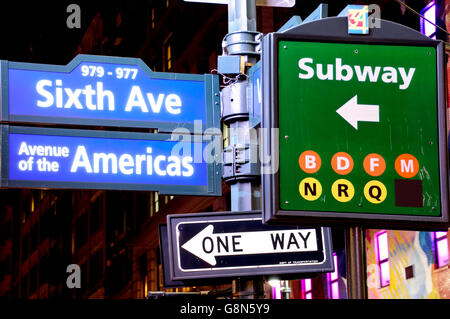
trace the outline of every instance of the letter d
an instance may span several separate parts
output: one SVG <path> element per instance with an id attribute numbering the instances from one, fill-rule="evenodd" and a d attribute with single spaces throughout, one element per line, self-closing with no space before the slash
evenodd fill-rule
<path id="1" fill-rule="evenodd" d="M 348 158 L 344 157 L 337 157 L 336 161 L 338 171 L 339 170 L 345 170 L 349 168 L 350 166 L 350 162 Z"/>

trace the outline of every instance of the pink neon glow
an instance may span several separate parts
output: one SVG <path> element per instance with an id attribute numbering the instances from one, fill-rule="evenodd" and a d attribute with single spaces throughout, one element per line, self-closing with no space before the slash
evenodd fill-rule
<path id="1" fill-rule="evenodd" d="M 437 239 L 439 239 L 443 237 L 446 237 L 447 236 L 447 232 L 443 231 L 437 231 L 439 232 L 435 232 L 435 235 Z"/>
<path id="2" fill-rule="evenodd" d="M 304 287 L 304 291 L 307 292 L 312 290 L 312 288 L 311 279 L 304 279 L 303 281 Z"/>
<path id="3" fill-rule="evenodd" d="M 338 282 L 336 281 L 331 284 L 331 298 L 334 299 L 339 299 L 339 289 Z"/>
<path id="4" fill-rule="evenodd" d="M 328 279 L 329 294 L 331 299 L 339 299 L 339 294 L 338 273 L 338 266 L 337 257 L 336 253 L 333 253 L 333 258 L 334 270 L 332 273 L 328 273 L 327 279 Z"/>
<path id="5" fill-rule="evenodd" d="M 389 262 L 387 261 L 381 264 L 380 265 L 380 281 L 381 287 L 384 287 L 389 285 L 390 281 L 390 275 Z"/>
<path id="6" fill-rule="evenodd" d="M 425 12 L 424 17 L 428 19 L 430 21 L 434 23 L 436 23 L 435 18 L 436 10 L 436 6 L 433 2 L 433 5 Z M 425 34 L 426 36 L 430 36 L 434 33 L 436 32 L 436 27 L 427 21 L 426 20 L 424 24 L 425 28 Z"/>
<path id="7" fill-rule="evenodd" d="M 279 280 L 277 284 L 272 286 L 272 299 L 281 299 L 281 283 Z"/>
<path id="8" fill-rule="evenodd" d="M 380 286 L 383 287 L 389 285 L 390 281 L 389 254 L 388 234 L 385 230 L 376 234 L 377 258 L 377 262 L 379 266 Z"/>
<path id="9" fill-rule="evenodd" d="M 435 24 L 436 24 L 436 5 L 435 1 L 432 1 L 426 5 L 425 8 L 420 11 L 420 12 L 427 20 L 420 18 L 421 26 L 420 25 L 421 33 L 433 39 L 436 39 L 436 27 L 428 21 L 430 21 Z"/>
<path id="10" fill-rule="evenodd" d="M 303 299 L 312 299 L 312 283 L 311 279 L 305 279 L 301 280 L 301 286 L 303 294 Z"/>
<path id="11" fill-rule="evenodd" d="M 449 252 L 448 245 L 447 232 L 435 232 L 436 242 L 436 247 L 437 267 L 439 268 L 449 264 Z"/>
<path id="12" fill-rule="evenodd" d="M 384 232 L 377 236 L 378 240 L 378 257 L 379 261 L 382 261 L 389 258 L 388 239 L 388 237 L 387 232 Z"/>
<path id="13" fill-rule="evenodd" d="M 338 267 L 337 260 L 337 256 L 334 252 L 333 256 L 334 270 L 335 271 L 330 274 L 330 280 L 333 281 L 338 279 Z"/>

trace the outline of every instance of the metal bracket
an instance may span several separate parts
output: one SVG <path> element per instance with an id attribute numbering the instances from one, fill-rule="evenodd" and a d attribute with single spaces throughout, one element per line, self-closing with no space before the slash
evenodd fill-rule
<path id="1" fill-rule="evenodd" d="M 221 92 L 222 114 L 222 119 L 225 124 L 238 120 L 248 120 L 249 116 L 249 111 L 247 95 L 248 93 L 248 82 L 238 82 L 223 88 Z"/>
<path id="2" fill-rule="evenodd" d="M 259 32 L 255 31 L 239 31 L 229 33 L 223 38 L 222 45 L 223 51 L 225 55 L 255 55 L 259 56 L 261 52 L 261 48 L 260 45 L 263 34 Z"/>
<path id="3" fill-rule="evenodd" d="M 223 164 L 222 176 L 225 182 L 230 183 L 241 181 L 252 181 L 260 179 L 260 162 L 258 156 L 251 156 L 253 152 L 258 155 L 258 144 L 234 144 L 223 149 Z"/>

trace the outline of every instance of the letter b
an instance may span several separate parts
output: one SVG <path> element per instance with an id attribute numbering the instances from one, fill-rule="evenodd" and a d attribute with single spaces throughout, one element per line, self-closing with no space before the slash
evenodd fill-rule
<path id="1" fill-rule="evenodd" d="M 309 151 L 305 151 L 300 155 L 299 160 L 299 165 L 302 170 L 307 173 L 311 174 L 316 172 L 320 169 L 321 165 L 321 161 L 320 157 L 316 152 L 308 150 Z"/>
<path id="2" fill-rule="evenodd" d="M 336 80 L 340 80 L 347 81 L 351 80 L 353 76 L 353 72 L 352 68 L 348 65 L 342 65 L 342 59 L 340 58 L 336 58 Z M 346 72 L 345 77 L 342 73 L 343 69 Z"/>

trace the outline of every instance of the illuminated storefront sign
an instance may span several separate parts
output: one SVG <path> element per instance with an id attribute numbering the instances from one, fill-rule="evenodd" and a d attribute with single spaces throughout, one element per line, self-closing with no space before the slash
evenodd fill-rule
<path id="1" fill-rule="evenodd" d="M 2 151 L 1 168 L 2 186 L 13 187 L 64 188 L 98 189 L 151 190 L 169 194 L 202 195 L 220 195 L 220 165 L 212 161 L 215 153 L 213 138 L 208 137 L 208 141 L 191 141 L 189 136 L 184 136 L 180 141 L 171 139 L 171 135 L 165 134 L 132 133 L 95 131 L 17 127 L 3 125 L 2 130 Z"/>
<path id="2" fill-rule="evenodd" d="M 66 66 L 1 61 L 2 87 L 2 120 L 13 122 L 51 123 L 108 126 L 120 126 L 153 128 L 166 132 L 179 127 L 192 129 L 195 122 L 201 123 L 203 128 L 219 127 L 220 110 L 218 88 L 218 79 L 216 75 L 200 75 L 152 72 L 141 59 L 130 58 L 84 55 L 79 55 Z"/>

